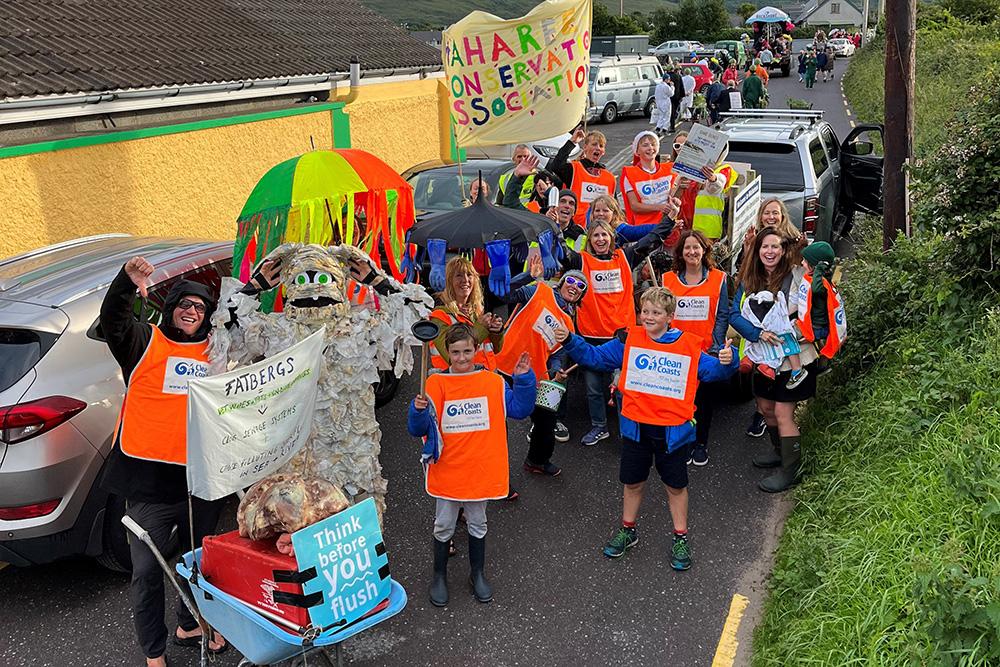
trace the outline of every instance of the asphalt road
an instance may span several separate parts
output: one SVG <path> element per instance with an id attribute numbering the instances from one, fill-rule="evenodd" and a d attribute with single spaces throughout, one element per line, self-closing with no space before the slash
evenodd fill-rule
<path id="1" fill-rule="evenodd" d="M 788 499 L 759 493 L 755 485 L 762 475 L 749 461 L 762 442 L 744 435 L 753 404 L 740 399 L 720 406 L 712 432 L 709 466 L 691 469 L 690 537 L 694 564 L 690 572 L 674 573 L 667 562 L 671 525 L 663 488 L 651 483 L 639 520 L 641 543 L 620 560 L 612 561 L 601 556 L 601 548 L 620 520 L 621 490 L 617 477 L 619 443 L 613 417 L 611 438 L 590 449 L 577 444 L 588 426 L 582 382 L 570 383 L 572 441 L 557 446 L 554 461 L 564 469 L 560 478 L 542 478 L 522 472 L 527 422 L 512 422 L 509 427 L 512 483 L 521 493 L 519 501 L 490 504 L 487 571 L 495 587 L 495 601 L 487 606 L 477 603 L 468 592 L 465 538 L 458 539 L 460 555 L 450 561 L 451 602 L 445 610 L 430 606 L 425 592 L 430 579 L 433 501 L 424 494 L 416 441 L 405 432 L 405 405 L 415 392 L 414 378 L 406 378 L 396 399 L 377 414 L 383 430 L 382 460 L 390 487 L 384 533 L 394 577 L 409 591 L 409 604 L 402 613 L 345 645 L 345 658 L 356 665 L 571 665 L 575 667 L 610 664 L 703 666 L 712 663 L 734 594 L 748 596 L 751 605 L 740 629 L 739 663 L 745 658 L 775 539 Z M 0 664 L 4 667 L 143 665 L 142 656 L 134 640 L 126 579 L 82 558 L 29 569 L 0 569 Z M 809 96 L 844 137 L 849 125 L 838 82 L 845 65 L 838 60 L 837 81 L 816 86 Z M 629 119 L 601 128 L 609 137 L 609 157 L 629 144 L 637 131 L 649 126 L 644 119 Z M 772 108 L 788 96 L 806 97 L 795 77 L 771 80 Z M 197 651 L 169 646 L 171 665 L 197 665 Z M 232 650 L 213 663 L 222 666 L 236 665 L 239 657 Z"/>

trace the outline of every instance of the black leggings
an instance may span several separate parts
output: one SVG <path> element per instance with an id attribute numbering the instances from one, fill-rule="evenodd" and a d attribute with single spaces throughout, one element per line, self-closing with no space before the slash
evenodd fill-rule
<path id="1" fill-rule="evenodd" d="M 695 397 L 696 444 L 707 446 L 709 441 L 709 434 L 715 407 L 720 400 L 722 383 L 714 382 L 700 382 Z"/>
<path id="2" fill-rule="evenodd" d="M 541 407 L 536 406 L 530 417 L 533 425 L 527 457 L 529 462 L 539 465 L 543 465 L 549 462 L 554 450 L 555 443 L 554 431 L 557 420 L 557 413 Z"/>

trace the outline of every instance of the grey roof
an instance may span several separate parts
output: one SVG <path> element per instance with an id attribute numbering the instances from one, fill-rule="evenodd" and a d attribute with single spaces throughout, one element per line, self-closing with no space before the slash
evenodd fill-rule
<path id="1" fill-rule="evenodd" d="M 8 98 L 185 84 L 218 83 L 268 78 L 347 72 L 352 58 L 357 56 L 363 70 L 440 65 L 440 52 L 413 38 L 404 30 L 353 0 L 6 0 L 0 3 L 0 97 Z"/>
<path id="2" fill-rule="evenodd" d="M 800 24 L 814 14 L 821 7 L 833 0 L 813 0 L 804 7 L 798 15 L 793 18 L 794 24 Z M 857 5 L 853 0 L 836 0 L 839 2 L 849 5 L 859 12 L 862 12 L 862 7 Z"/>

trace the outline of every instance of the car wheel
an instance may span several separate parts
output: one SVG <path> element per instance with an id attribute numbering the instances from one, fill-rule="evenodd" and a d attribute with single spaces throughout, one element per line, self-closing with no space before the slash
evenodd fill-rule
<path id="1" fill-rule="evenodd" d="M 126 530 L 120 520 L 125 512 L 125 502 L 123 498 L 111 495 L 108 500 L 105 510 L 102 534 L 103 552 L 96 557 L 97 562 L 102 566 L 114 572 L 125 573 L 131 572 L 131 559 Z"/>
<path id="2" fill-rule="evenodd" d="M 643 113 L 646 118 L 651 117 L 653 108 L 655 107 L 655 99 L 650 99 L 646 104 Z"/>
<path id="3" fill-rule="evenodd" d="M 703 84 L 698 90 L 697 92 L 702 95 L 705 95 L 709 87 L 709 85 L 707 84 Z"/>
<path id="4" fill-rule="evenodd" d="M 375 407 L 379 408 L 389 403 L 394 397 L 399 387 L 400 381 L 392 370 L 378 370 L 379 381 L 373 385 L 375 400 Z"/>
<path id="5" fill-rule="evenodd" d="M 608 104 L 602 112 L 601 117 L 602 121 L 609 124 L 615 122 L 618 116 L 618 112 L 617 107 L 613 104 Z"/>

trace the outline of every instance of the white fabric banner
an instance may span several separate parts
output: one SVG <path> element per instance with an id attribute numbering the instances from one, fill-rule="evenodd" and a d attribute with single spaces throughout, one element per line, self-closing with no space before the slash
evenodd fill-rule
<path id="1" fill-rule="evenodd" d="M 258 362 L 220 375 L 190 381 L 188 396 L 187 435 L 187 473 L 189 490 L 195 496 L 208 500 L 215 500 L 250 486 L 280 468 L 299 450 L 309 437 L 321 367 L 325 328 L 321 329 L 281 353 Z"/>

